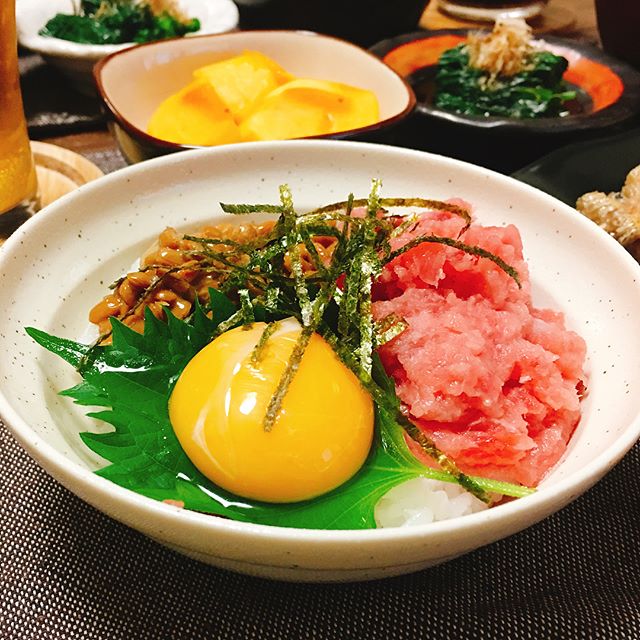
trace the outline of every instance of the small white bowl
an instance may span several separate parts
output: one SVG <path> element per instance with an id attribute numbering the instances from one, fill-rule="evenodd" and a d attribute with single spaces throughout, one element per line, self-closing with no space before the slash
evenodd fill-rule
<path id="1" fill-rule="evenodd" d="M 21 444 L 52 476 L 83 499 L 118 520 L 187 555 L 224 568 L 267 577 L 313 581 L 362 580 L 409 573 L 449 559 L 520 531 L 570 503 L 608 472 L 638 439 L 640 428 L 640 266 L 611 237 L 567 205 L 527 185 L 479 167 L 418 151 L 352 142 L 307 140 L 240 144 L 175 154 L 126 168 L 79 188 L 33 217 L 10 238 L 0 253 L 0 298 L 6 301 L 0 324 L 0 414 Z M 473 203 L 477 220 L 488 225 L 516 224 L 520 230 L 530 270 L 534 303 L 564 311 L 567 325 L 585 337 L 588 353 L 589 393 L 583 404 L 581 421 L 564 456 L 533 495 L 478 513 L 438 523 L 405 528 L 346 531 L 292 529 L 242 523 L 180 509 L 137 495 L 91 472 L 102 465 L 77 436 L 90 425 L 85 409 L 56 394 L 78 382 L 78 375 L 65 363 L 35 344 L 23 330 L 28 325 L 76 340 L 86 330 L 88 309 L 105 294 L 106 286 L 133 264 L 164 226 L 193 227 L 224 218 L 217 202 L 278 202 L 278 185 L 287 181 L 301 210 L 344 199 L 347 193 L 367 194 L 371 177 L 382 177 L 385 196 L 458 197 Z"/>
<path id="2" fill-rule="evenodd" d="M 42 36 L 38 33 L 50 19 L 58 13 L 74 13 L 74 0 L 16 0 L 16 17 L 18 40 L 20 45 L 39 54 L 63 73 L 77 89 L 86 94 L 95 94 L 92 72 L 94 64 L 105 56 L 135 45 L 133 42 L 115 45 L 97 45 L 77 43 L 61 39 Z M 179 6 L 188 17 L 200 19 L 201 29 L 191 35 L 200 35 L 226 32 L 234 29 L 238 26 L 239 14 L 236 5 L 230 0 L 179 0 Z"/>

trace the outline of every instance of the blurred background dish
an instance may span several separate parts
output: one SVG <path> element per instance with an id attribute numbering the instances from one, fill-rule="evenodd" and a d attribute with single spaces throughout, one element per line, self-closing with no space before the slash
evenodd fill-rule
<path id="1" fill-rule="evenodd" d="M 427 3 L 425 0 L 326 0 L 319 2 L 305 2 L 301 0 L 235 0 L 240 12 L 240 22 L 243 29 L 303 29 L 336 36 L 364 46 L 369 46 L 381 39 L 416 28 Z"/>
<path id="2" fill-rule="evenodd" d="M 544 8 L 540 14 L 535 17 L 527 19 L 527 23 L 531 26 L 535 34 L 539 35 L 544 34 L 565 35 L 576 34 L 576 29 L 583 31 L 582 23 L 586 22 L 591 29 L 591 22 L 589 12 L 579 16 L 571 7 L 585 0 L 551 0 L 548 4 L 544 4 Z M 442 11 L 438 0 L 431 0 L 427 5 L 425 11 L 420 20 L 419 26 L 424 29 L 433 31 L 443 29 L 473 29 L 486 27 L 488 23 L 492 23 L 495 19 L 495 15 L 491 19 L 477 20 L 464 20 Z M 593 17 L 593 34 L 595 38 L 595 11 Z"/>
<path id="3" fill-rule="evenodd" d="M 115 44 L 84 44 L 56 38 L 39 35 L 39 32 L 49 20 L 59 13 L 73 14 L 76 3 L 72 0 L 16 0 L 16 18 L 19 45 L 40 54 L 43 58 L 61 71 L 80 92 L 90 95 L 96 93 L 91 74 L 94 64 L 102 58 L 117 51 L 130 47 L 133 43 Z M 232 0 L 179 0 L 178 5 L 186 16 L 200 19 L 200 27 L 196 35 L 226 32 L 236 28 L 238 23 L 238 10 Z"/>
<path id="4" fill-rule="evenodd" d="M 439 10 L 454 17 L 465 20 L 484 21 L 492 22 L 499 17 L 518 18 L 530 19 L 539 16 L 545 8 L 548 0 L 437 0 L 437 6 Z"/>
<path id="5" fill-rule="evenodd" d="M 351 43 L 332 37 L 305 32 L 283 31 L 248 31 L 159 42 L 123 51 L 106 58 L 96 66 L 95 76 L 101 98 L 111 120 L 111 127 L 122 153 L 129 163 L 194 147 L 159 139 L 146 133 L 151 116 L 164 100 L 190 83 L 194 69 L 234 56 L 247 50 L 264 54 L 295 76 L 350 84 L 375 93 L 379 106 L 379 121 L 372 125 L 319 137 L 380 141 L 385 141 L 391 128 L 407 116 L 415 106 L 415 96 L 405 81 L 379 59 Z"/>
<path id="6" fill-rule="evenodd" d="M 417 99 L 416 112 L 397 133 L 395 144 L 427 150 L 462 159 L 505 172 L 511 172 L 565 144 L 613 130 L 628 122 L 640 112 L 640 74 L 628 65 L 605 54 L 594 46 L 548 35 L 542 40 L 543 48 L 568 59 L 569 65 L 563 79 L 578 92 L 579 99 L 570 115 L 563 117 L 524 119 L 461 115 L 435 107 L 433 103 L 434 83 L 437 62 L 443 52 L 465 41 L 469 31 L 453 29 L 408 34 L 385 40 L 373 46 L 371 50 L 404 77 L 414 89 Z"/>
<path id="7" fill-rule="evenodd" d="M 609 192 L 618 191 L 628 172 L 640 163 L 640 127 L 617 135 L 600 137 L 589 141 L 576 143 L 563 147 L 519 170 L 512 174 L 514 178 L 538 188 L 550 194 L 575 208 L 577 198 L 588 192 L 595 191 Z"/>

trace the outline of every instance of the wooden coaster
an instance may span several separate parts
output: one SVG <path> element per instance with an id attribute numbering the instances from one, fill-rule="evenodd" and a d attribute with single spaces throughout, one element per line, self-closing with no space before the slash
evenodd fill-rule
<path id="1" fill-rule="evenodd" d="M 44 207 L 57 199 L 82 185 L 103 175 L 102 171 L 94 164 L 82 156 L 65 148 L 50 144 L 32 140 L 31 146 L 36 166 L 40 207 Z"/>
<path id="2" fill-rule="evenodd" d="M 576 18 L 573 12 L 567 9 L 552 3 L 546 7 L 541 15 L 528 21 L 535 34 L 566 34 L 572 31 L 576 23 Z M 487 28 L 488 22 L 475 22 L 460 20 L 444 14 L 438 10 L 436 0 L 431 0 L 425 10 L 419 23 L 419 27 L 430 30 L 464 28 Z"/>
<path id="3" fill-rule="evenodd" d="M 36 168 L 38 187 L 38 200 L 39 208 L 43 208 L 57 199 L 84 184 L 102 176 L 102 171 L 94 164 L 82 156 L 65 148 L 50 144 L 32 140 L 31 147 Z M 0 246 L 22 224 L 33 214 L 27 211 L 14 211 L 0 215 Z"/>

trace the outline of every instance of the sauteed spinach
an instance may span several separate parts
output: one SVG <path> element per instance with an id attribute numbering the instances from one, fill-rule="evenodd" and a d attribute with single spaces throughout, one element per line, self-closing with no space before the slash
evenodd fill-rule
<path id="1" fill-rule="evenodd" d="M 134 0 L 82 0 L 75 14 L 57 14 L 40 30 L 39 34 L 85 44 L 117 44 L 130 42 L 141 43 L 182 36 L 200 30 L 200 21 L 196 18 L 184 20 L 166 7 L 156 12 L 150 2 Z"/>
<path id="2" fill-rule="evenodd" d="M 462 44 L 444 52 L 439 60 L 436 81 L 435 105 L 446 110 L 468 115 L 526 118 L 552 117 L 566 115 L 565 102 L 575 99 L 576 93 L 568 89 L 562 78 L 568 66 L 567 60 L 548 51 L 533 51 L 526 66 L 521 72 L 511 76 L 498 76 L 494 78 L 486 71 L 471 66 L 467 44 Z"/>

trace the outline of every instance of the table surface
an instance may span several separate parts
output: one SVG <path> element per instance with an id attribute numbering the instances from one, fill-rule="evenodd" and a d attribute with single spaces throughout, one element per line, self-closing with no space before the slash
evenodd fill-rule
<path id="1" fill-rule="evenodd" d="M 603 481 L 569 507 L 524 532 L 428 571 L 384 581 L 350 585 L 299 585 L 272 583 L 215 569 L 179 556 L 94 510 L 52 480 L 23 452 L 0 422 L 0 639 L 33 639 L 119 638 L 135 640 L 174 638 L 304 638 L 323 639 L 506 638 L 517 640 L 540 638 L 607 638 L 621 640 L 640 638 L 640 556 L 636 548 L 640 537 L 640 450 L 637 446 Z M 107 172 L 125 164 L 105 129 L 41 138 L 87 156 Z M 576 12 L 575 37 L 595 42 L 597 34 L 592 0 L 552 0 Z"/>

